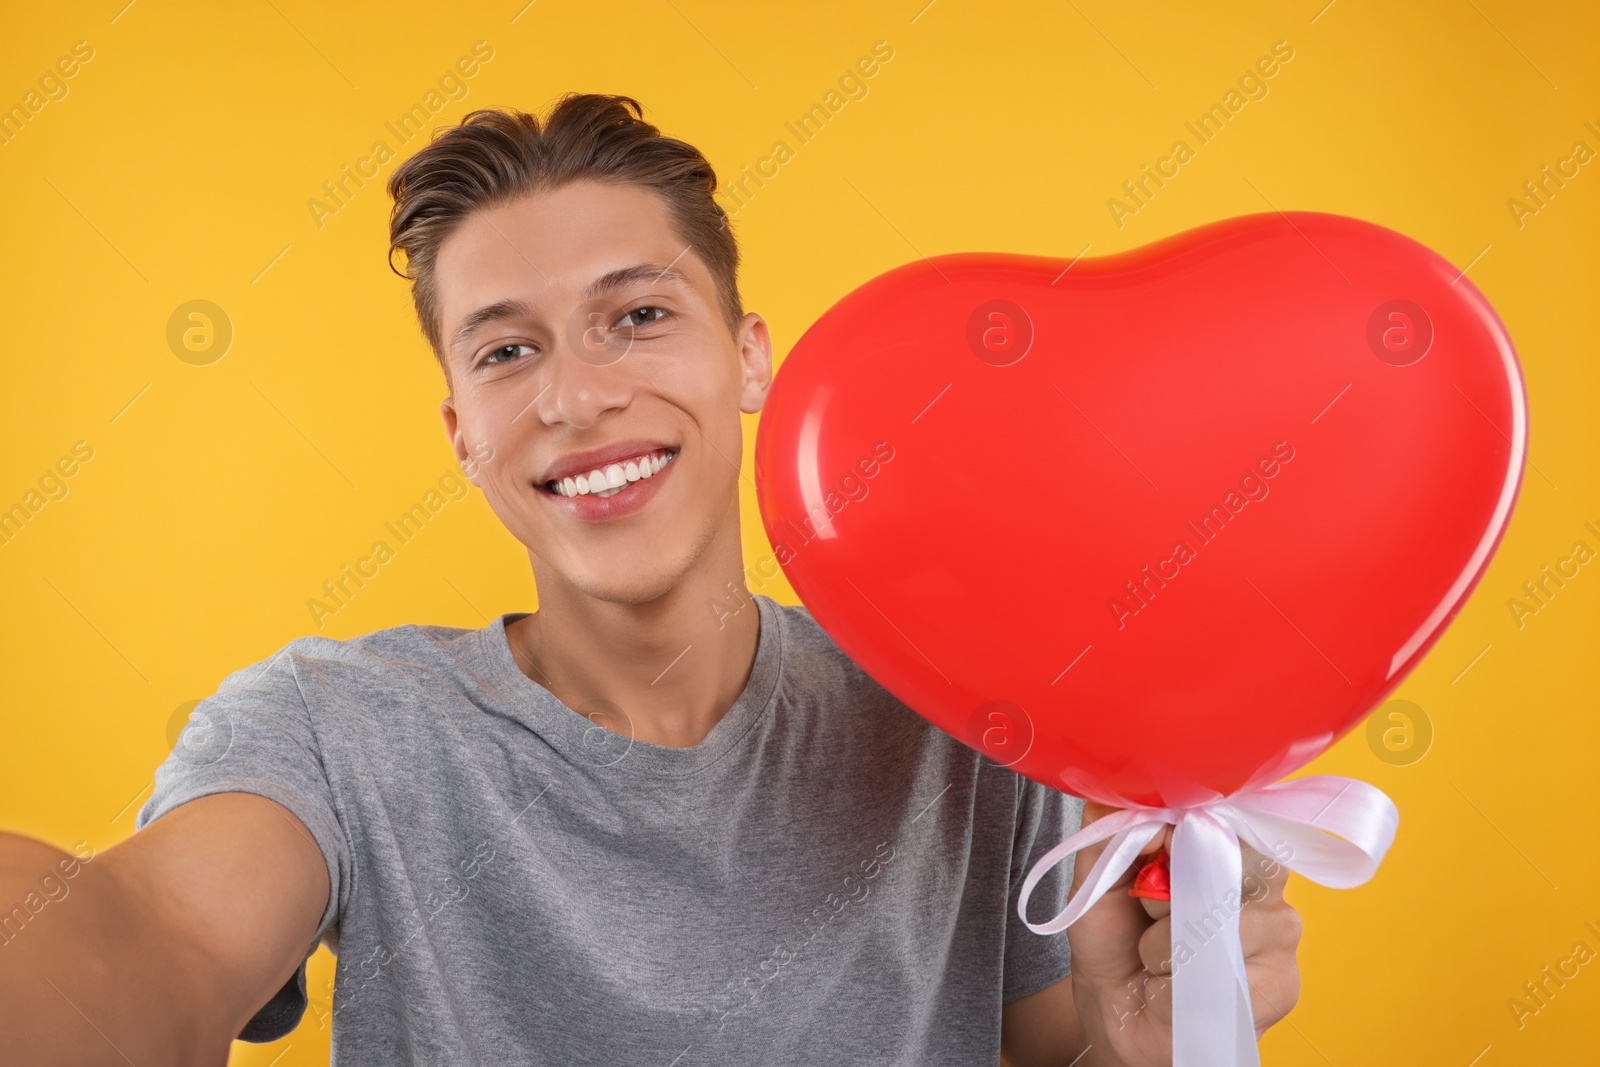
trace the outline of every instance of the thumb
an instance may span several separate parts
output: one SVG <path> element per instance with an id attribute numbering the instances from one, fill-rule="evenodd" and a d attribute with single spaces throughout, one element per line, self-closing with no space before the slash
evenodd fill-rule
<path id="1" fill-rule="evenodd" d="M 1120 886 L 1131 882 L 1145 861 L 1170 844 L 1173 827 L 1165 824 L 1138 853 L 1139 857 L 1112 887 Z M 1086 879 L 1088 874 L 1100 858 L 1111 839 L 1109 837 L 1079 850 L 1073 868 L 1072 892 L 1076 893 Z M 1085 801 L 1081 826 L 1086 827 L 1098 820 L 1122 810 L 1093 801 Z"/>
<path id="2" fill-rule="evenodd" d="M 1073 971 L 1086 980 L 1120 991 L 1129 978 L 1141 972 L 1140 940 L 1151 926 L 1151 920 L 1138 901 L 1126 892 L 1142 863 L 1137 857 L 1128 868 L 1120 872 L 1103 893 L 1066 931 L 1073 953 Z M 1071 893 L 1075 899 L 1088 880 L 1090 872 L 1103 856 L 1111 836 L 1080 849 L 1073 862 Z M 1119 809 L 1087 800 L 1083 812 L 1083 825 L 1088 826 L 1115 813 Z"/>

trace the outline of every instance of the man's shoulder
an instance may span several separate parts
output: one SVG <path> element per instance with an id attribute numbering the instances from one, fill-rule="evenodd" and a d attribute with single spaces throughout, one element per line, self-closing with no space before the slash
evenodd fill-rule
<path id="1" fill-rule="evenodd" d="M 783 635 L 783 671 L 786 679 L 792 677 L 815 683 L 834 682 L 842 686 L 882 690 L 881 686 L 856 663 L 815 619 L 803 604 L 785 604 L 766 596 L 778 613 Z"/>
<path id="2" fill-rule="evenodd" d="M 436 672 L 441 663 L 458 662 L 480 630 L 432 624 L 407 623 L 345 638 L 314 634 L 296 636 L 265 657 L 229 673 L 218 690 L 269 684 L 273 678 L 296 678 L 307 672 L 316 673 L 357 671 L 374 682 L 387 678 L 399 679 L 420 670 Z"/>
<path id="3" fill-rule="evenodd" d="M 779 604 L 774 600 L 783 630 L 781 677 L 780 682 L 788 704 L 810 706 L 833 721 L 846 720 L 877 723 L 880 728 L 893 722 L 900 730 L 939 736 L 939 732 L 863 669 L 838 644 L 803 605 Z"/>

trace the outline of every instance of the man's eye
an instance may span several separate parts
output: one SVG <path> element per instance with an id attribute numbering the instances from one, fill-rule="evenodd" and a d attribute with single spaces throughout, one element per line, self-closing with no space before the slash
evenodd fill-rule
<path id="1" fill-rule="evenodd" d="M 480 365 L 504 362 L 509 362 L 509 360 L 502 361 L 496 358 L 509 352 L 514 355 L 517 349 L 531 349 L 533 346 L 516 343 L 512 343 L 496 347 L 489 351 L 481 361 Z"/>
<path id="2" fill-rule="evenodd" d="M 658 322 L 668 313 L 662 308 L 651 306 L 644 306 L 632 310 L 624 314 L 619 325 L 630 327 L 639 327 Z M 642 315 L 647 315 L 652 312 L 658 313 L 657 317 L 636 320 L 633 316 Z"/>

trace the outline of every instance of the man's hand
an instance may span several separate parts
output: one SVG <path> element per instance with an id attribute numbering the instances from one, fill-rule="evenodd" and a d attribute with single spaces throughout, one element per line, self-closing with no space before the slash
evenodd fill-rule
<path id="1" fill-rule="evenodd" d="M 1143 849 L 1140 859 L 1066 932 L 1072 951 L 1072 999 L 1078 1010 L 1085 1053 L 1080 1067 L 1102 1064 L 1120 1067 L 1163 1067 L 1172 1063 L 1172 921 L 1169 913 L 1153 920 L 1139 898 L 1130 897 L 1127 891 L 1143 862 L 1165 846 L 1170 851 L 1172 827 L 1167 826 Z M 1299 993 L 1299 974 L 1295 955 L 1301 932 L 1300 916 L 1282 897 L 1289 870 L 1274 859 L 1243 844 L 1242 904 L 1238 918 L 1257 1038 L 1292 1009 Z M 1107 844 L 1102 841 L 1075 854 L 1073 888 L 1075 894 Z M 1084 826 L 1116 810 L 1090 801 L 1084 806 Z"/>

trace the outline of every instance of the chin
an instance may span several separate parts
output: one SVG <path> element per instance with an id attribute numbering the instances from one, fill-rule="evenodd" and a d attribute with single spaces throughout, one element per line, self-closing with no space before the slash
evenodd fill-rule
<path id="1" fill-rule="evenodd" d="M 573 582 L 584 594 L 595 600 L 614 604 L 637 605 L 652 603 L 669 594 L 679 585 L 687 565 L 669 568 L 656 561 L 654 567 L 647 571 L 634 570 L 626 575 L 620 575 L 614 572 L 587 575 Z"/>
<path id="2" fill-rule="evenodd" d="M 719 527 L 705 515 L 692 514 L 682 519 L 670 513 L 657 514 L 649 527 L 636 529 L 623 536 L 574 541 L 563 537 L 559 552 L 549 554 L 531 553 L 560 574 L 566 584 L 595 601 L 628 605 L 644 605 L 661 600 L 682 585 L 715 544 Z M 733 506 L 737 515 L 737 489 L 732 489 Z"/>

